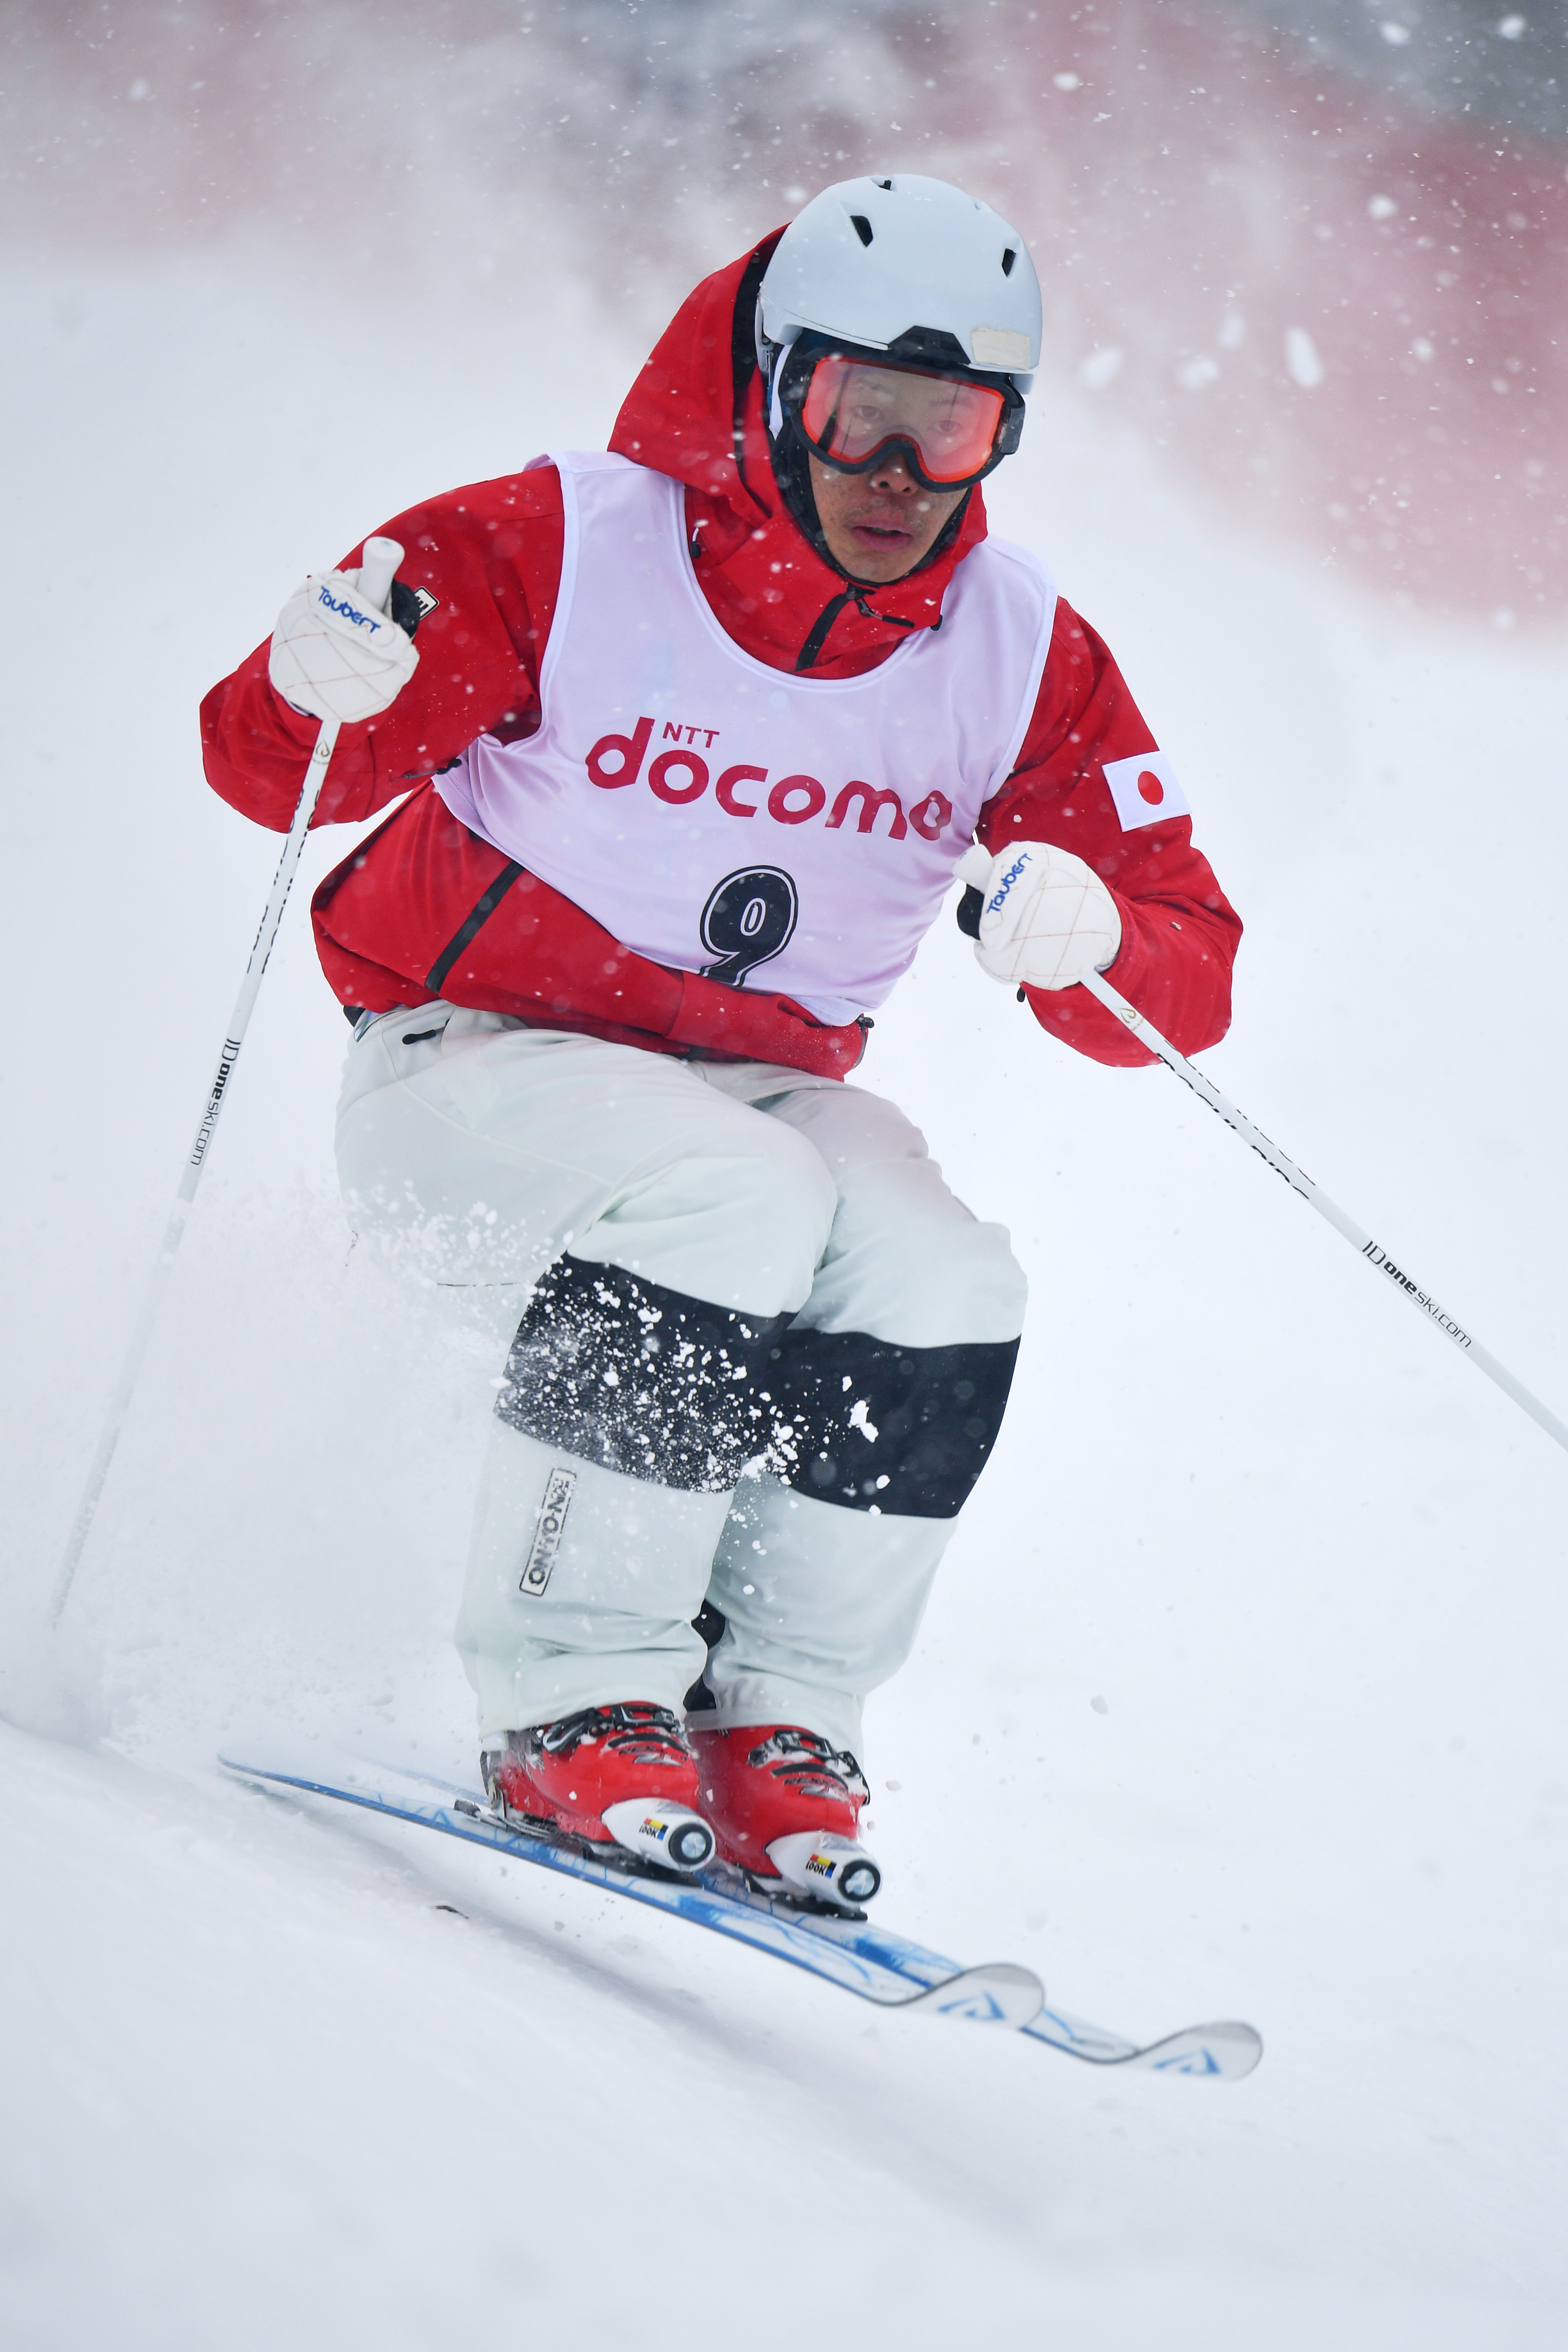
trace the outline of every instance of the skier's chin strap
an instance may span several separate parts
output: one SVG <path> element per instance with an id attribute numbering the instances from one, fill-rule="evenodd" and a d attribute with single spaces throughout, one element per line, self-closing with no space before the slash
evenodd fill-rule
<path id="1" fill-rule="evenodd" d="M 821 526 L 810 479 L 809 448 L 798 431 L 793 416 L 786 411 L 782 425 L 770 446 L 772 472 L 784 502 L 798 529 L 824 563 L 847 582 L 857 599 L 862 599 L 866 589 L 880 584 L 857 580 L 833 554 Z M 955 541 L 967 511 L 969 493 L 967 488 L 930 549 L 907 577 L 913 577 L 940 558 Z M 874 614 L 902 626 L 920 626 L 924 624 L 897 621 L 894 615 Z"/>
<path id="2" fill-rule="evenodd" d="M 820 522 L 810 478 L 808 448 L 797 431 L 793 418 L 788 415 L 770 452 L 775 480 L 792 520 L 824 564 L 849 584 L 827 604 L 809 633 L 794 666 L 797 674 L 812 668 L 838 616 L 852 602 L 862 617 L 904 630 L 941 625 L 915 620 L 880 610 L 869 604 L 867 591 L 883 584 L 857 580 L 832 553 Z M 905 578 L 912 578 L 938 560 L 949 548 L 962 526 L 970 493 L 967 490 L 926 554 Z"/>

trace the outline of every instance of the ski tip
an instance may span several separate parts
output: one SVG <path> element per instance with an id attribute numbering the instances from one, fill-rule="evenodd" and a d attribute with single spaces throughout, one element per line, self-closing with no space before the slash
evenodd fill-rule
<path id="1" fill-rule="evenodd" d="M 924 1991 L 896 2004 L 902 2011 L 958 2018 L 964 2021 L 1021 2030 L 1037 2018 L 1045 2000 L 1044 1986 L 1032 1971 L 1011 1963 L 994 1963 L 962 1970 Z"/>
<path id="2" fill-rule="evenodd" d="M 1217 2079 L 1239 2079 L 1250 2074 L 1260 2061 L 1263 2046 L 1260 2035 L 1249 2024 L 1230 2020 L 1186 2028 L 1153 2043 L 1142 2046 L 1124 2036 L 1063 2011 L 1049 2009 L 1028 2029 L 1031 2037 L 1094 2066 L 1122 2066 Z"/>
<path id="3" fill-rule="evenodd" d="M 1259 2064 L 1264 2051 L 1261 2036 L 1251 2025 L 1230 2020 L 1187 2028 L 1138 2052 L 1128 2063 L 1149 2071 L 1236 2081 L 1249 2075 Z"/>

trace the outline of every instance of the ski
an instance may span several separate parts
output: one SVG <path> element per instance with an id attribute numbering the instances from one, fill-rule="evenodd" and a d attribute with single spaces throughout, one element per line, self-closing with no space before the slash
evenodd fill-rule
<path id="1" fill-rule="evenodd" d="M 674 1916 L 785 1961 L 882 2008 L 937 2014 L 1012 2030 L 1087 2063 L 1235 2080 L 1250 2073 L 1262 2056 L 1261 2039 L 1251 2026 L 1233 2021 L 1196 2026 L 1143 2045 L 1047 2003 L 1040 1979 L 1028 1969 L 1004 1961 L 968 1968 L 858 1917 L 834 1916 L 756 1891 L 739 1873 L 716 1864 L 689 1877 L 595 1857 L 504 1823 L 477 1793 L 423 1773 L 357 1764 L 344 1769 L 342 1783 L 220 1756 L 219 1761 L 238 1778 L 352 1805 L 471 1843 Z"/>

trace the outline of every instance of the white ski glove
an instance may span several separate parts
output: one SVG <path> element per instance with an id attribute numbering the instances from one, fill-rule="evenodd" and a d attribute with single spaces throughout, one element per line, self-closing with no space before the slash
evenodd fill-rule
<path id="1" fill-rule="evenodd" d="M 410 636 L 389 616 L 359 594 L 359 573 L 335 571 L 308 576 L 282 609 L 271 639 L 268 667 L 273 687 L 290 705 L 317 718 L 350 723 L 369 719 L 388 708 L 413 675 L 420 656 Z"/>
<path id="2" fill-rule="evenodd" d="M 979 848 L 967 853 L 959 868 L 960 877 L 981 890 L 983 902 L 975 954 L 983 970 L 999 981 L 1054 991 L 1075 985 L 1090 971 L 1105 970 L 1114 960 L 1122 942 L 1122 925 L 1113 898 L 1091 867 L 1075 855 L 1049 844 L 1014 843 L 994 858 Z"/>

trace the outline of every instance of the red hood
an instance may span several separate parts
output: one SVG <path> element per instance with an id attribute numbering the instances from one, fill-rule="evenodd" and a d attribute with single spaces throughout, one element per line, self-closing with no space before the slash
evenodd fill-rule
<path id="1" fill-rule="evenodd" d="M 778 668 L 793 669 L 807 639 L 828 606 L 845 594 L 846 582 L 813 549 L 794 523 L 773 479 L 762 407 L 761 378 L 752 357 L 749 289 L 745 320 L 737 322 L 737 299 L 751 265 L 765 266 L 781 230 L 701 283 L 685 301 L 634 383 L 609 438 L 611 450 L 685 483 L 688 530 L 695 535 L 696 571 L 706 596 L 727 632 L 754 656 Z M 946 589 L 958 562 L 987 533 L 984 501 L 978 486 L 972 491 L 956 537 L 944 553 L 901 582 L 862 592 L 866 610 L 850 600 L 836 615 L 812 667 L 814 675 L 855 675 L 875 666 L 911 633 L 897 622 L 936 626 Z M 744 378 L 740 465 L 737 463 L 734 420 L 737 377 Z"/>

